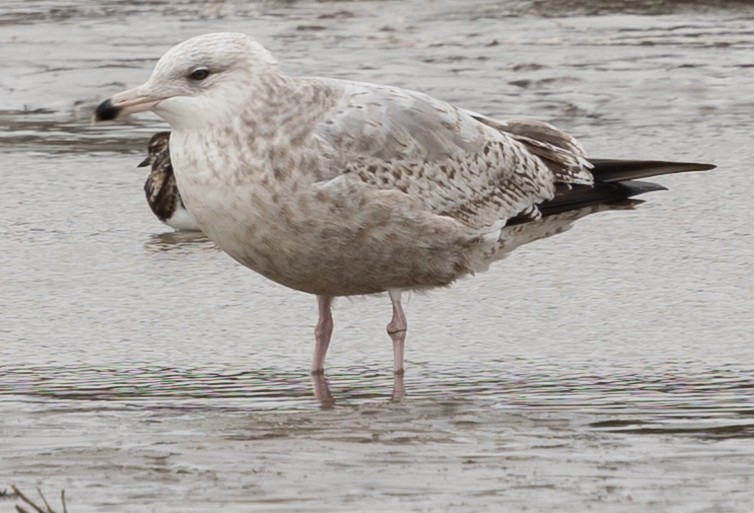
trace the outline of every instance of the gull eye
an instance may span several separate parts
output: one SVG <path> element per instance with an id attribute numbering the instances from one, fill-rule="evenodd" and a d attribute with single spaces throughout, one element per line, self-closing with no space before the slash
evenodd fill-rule
<path id="1" fill-rule="evenodd" d="M 205 79 L 210 75 L 210 71 L 206 68 L 198 68 L 192 71 L 189 76 L 190 79 L 196 81 L 201 81 Z"/>

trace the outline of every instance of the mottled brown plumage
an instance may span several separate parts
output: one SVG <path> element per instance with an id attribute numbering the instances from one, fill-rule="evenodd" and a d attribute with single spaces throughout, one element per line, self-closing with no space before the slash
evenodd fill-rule
<path id="1" fill-rule="evenodd" d="M 101 103 L 95 117 L 105 119 L 151 109 L 171 124 L 170 153 L 181 194 L 202 230 L 233 258 L 253 270 L 287 287 L 317 295 L 320 312 L 312 370 L 321 373 L 332 330 L 331 301 L 336 296 L 389 292 L 394 312 L 388 330 L 394 345 L 394 371 L 402 372 L 406 321 L 401 304 L 401 291 L 447 286 L 460 277 L 479 272 L 520 245 L 564 231 L 579 217 L 606 208 L 604 202 L 615 202 L 659 187 L 630 181 L 656 173 L 708 169 L 709 165 L 602 161 L 590 162 L 575 139 L 546 123 L 525 120 L 497 121 L 417 92 L 386 86 L 321 78 L 291 77 L 282 72 L 274 58 L 253 39 L 242 34 L 220 33 L 195 37 L 173 48 L 160 59 L 148 83 Z"/>
<path id="2" fill-rule="evenodd" d="M 169 142 L 170 132 L 158 132 L 152 136 L 148 144 L 148 156 L 138 167 L 151 166 L 151 171 L 146 180 L 144 186 L 147 201 L 152 211 L 160 221 L 176 229 L 192 231 L 200 230 L 186 209 L 176 184 L 169 149 Z"/>

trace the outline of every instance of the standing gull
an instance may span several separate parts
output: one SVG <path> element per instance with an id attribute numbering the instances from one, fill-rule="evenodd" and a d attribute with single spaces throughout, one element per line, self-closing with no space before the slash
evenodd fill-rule
<path id="1" fill-rule="evenodd" d="M 153 135 L 148 144 L 148 157 L 140 163 L 138 167 L 152 166 L 144 185 L 144 189 L 147 201 L 152 211 L 158 219 L 167 225 L 178 230 L 193 231 L 199 231 L 200 229 L 185 207 L 179 191 L 177 187 L 169 151 L 169 132 L 160 132 Z"/>
<path id="2" fill-rule="evenodd" d="M 395 373 L 404 371 L 404 346 L 407 324 L 401 301 L 403 291 L 448 286 L 458 278 L 478 272 L 519 245 L 564 231 L 578 218 L 641 193 L 663 188 L 634 180 L 654 175 L 711 169 L 715 166 L 703 164 L 588 159 L 576 140 L 546 123 L 525 120 L 497 121 L 420 93 L 387 86 L 331 79 L 286 76 L 272 55 L 251 37 L 231 32 L 197 36 L 172 48 L 159 61 L 147 83 L 114 96 L 97 106 L 94 121 L 109 120 L 137 112 L 153 111 L 171 124 L 170 149 L 177 185 L 190 212 L 203 232 L 237 261 L 279 284 L 317 296 L 319 309 L 312 373 L 322 372 L 333 328 L 331 305 L 334 297 L 388 292 L 392 305 L 392 319 L 386 328 L 393 342 Z"/>

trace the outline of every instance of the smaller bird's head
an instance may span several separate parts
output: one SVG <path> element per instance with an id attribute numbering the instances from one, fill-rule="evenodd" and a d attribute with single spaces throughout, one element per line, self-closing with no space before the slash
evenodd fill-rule
<path id="1" fill-rule="evenodd" d="M 137 167 L 145 167 L 149 165 L 156 166 L 154 165 L 170 159 L 169 152 L 169 144 L 170 132 L 165 131 L 156 133 L 149 140 L 147 148 L 148 150 L 148 155 Z"/>
<path id="2" fill-rule="evenodd" d="M 174 128 L 203 126 L 215 119 L 224 119 L 245 107 L 255 89 L 263 85 L 270 76 L 282 76 L 276 61 L 266 49 L 249 36 L 237 33 L 213 33 L 192 38 L 170 49 L 158 62 L 149 80 L 141 86 L 119 93 L 104 101 L 96 108 L 92 122 L 112 120 L 139 112 L 152 111 L 170 123 Z"/>

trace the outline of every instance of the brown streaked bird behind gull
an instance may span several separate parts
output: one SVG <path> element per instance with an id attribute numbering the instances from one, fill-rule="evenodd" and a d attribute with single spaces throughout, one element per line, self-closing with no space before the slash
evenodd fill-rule
<path id="1" fill-rule="evenodd" d="M 393 87 L 331 79 L 286 76 L 270 53 L 252 38 L 243 34 L 221 33 L 195 37 L 166 52 L 145 85 L 112 96 L 96 109 L 95 120 L 107 120 L 150 109 L 171 124 L 170 150 L 177 184 L 188 208 L 204 233 L 238 262 L 287 287 L 317 295 L 319 308 L 312 372 L 322 372 L 333 327 L 331 304 L 334 297 L 389 292 L 394 314 L 387 328 L 394 345 L 394 371 L 403 373 L 406 320 L 401 303 L 402 291 L 445 287 L 460 277 L 482 270 L 519 245 L 567 230 L 575 219 L 661 187 L 632 180 L 665 173 L 713 169 L 708 164 L 589 160 L 575 138 L 545 123 L 526 120 L 498 121 L 416 92 Z"/>
<path id="2" fill-rule="evenodd" d="M 164 132 L 154 133 L 148 144 L 148 156 L 137 167 L 151 166 L 151 170 L 144 184 L 144 190 L 149 207 L 158 219 L 167 225 L 177 230 L 194 231 L 199 231 L 200 229 L 185 207 L 176 183 L 169 150 L 169 142 L 170 132 Z"/>

